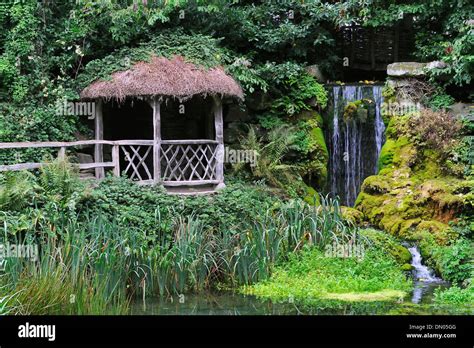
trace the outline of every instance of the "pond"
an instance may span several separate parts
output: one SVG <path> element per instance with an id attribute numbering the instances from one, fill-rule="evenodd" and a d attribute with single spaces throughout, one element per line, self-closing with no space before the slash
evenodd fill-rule
<path id="1" fill-rule="evenodd" d="M 166 298 L 148 298 L 144 300 L 135 300 L 131 306 L 131 314 L 138 315 L 345 315 L 368 314 L 411 314 L 415 315 L 444 314 L 466 314 L 466 311 L 454 306 L 445 306 L 441 307 L 433 303 L 435 290 L 439 288 L 443 289 L 448 288 L 450 284 L 435 276 L 433 271 L 423 265 L 419 250 L 414 246 L 409 246 L 409 250 L 412 255 L 413 277 L 413 291 L 407 295 L 402 301 L 376 302 L 343 302 L 331 300 L 320 301 L 317 305 L 305 306 L 290 302 L 278 303 L 265 299 L 260 299 L 254 296 L 244 295 L 230 291 L 208 292 L 196 294 L 188 294 Z"/>
<path id="2" fill-rule="evenodd" d="M 443 307 L 435 306 L 431 301 L 433 292 L 435 288 L 442 285 L 426 287 L 425 297 L 418 303 L 411 302 L 414 293 L 407 295 L 403 302 L 375 302 L 345 303 L 330 301 L 323 301 L 316 307 L 301 306 L 294 303 L 276 303 L 269 300 L 264 300 L 251 296 L 226 291 L 214 292 L 208 292 L 197 294 L 189 294 L 167 298 L 148 298 L 145 302 L 137 299 L 131 306 L 131 314 L 136 315 L 345 315 L 370 314 L 460 314 L 458 307 Z"/>

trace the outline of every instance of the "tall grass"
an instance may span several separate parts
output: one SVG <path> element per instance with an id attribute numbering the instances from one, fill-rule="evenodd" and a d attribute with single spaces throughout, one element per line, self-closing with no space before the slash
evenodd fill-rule
<path id="1" fill-rule="evenodd" d="M 127 313 L 131 297 L 155 295 L 164 296 L 202 290 L 221 284 L 229 287 L 253 283 L 269 277 L 275 264 L 286 260 L 288 254 L 310 245 L 321 249 L 328 244 L 346 242 L 359 237 L 356 229 L 343 220 L 338 201 L 322 196 L 320 206 L 311 206 L 301 201 L 289 201 L 277 210 L 257 207 L 260 211 L 259 218 L 254 221 L 242 221 L 228 230 L 216 232 L 206 226 L 192 214 L 186 217 L 180 216 L 171 221 L 161 221 L 160 208 L 156 210 L 154 225 L 157 229 L 151 235 L 132 226 L 125 225 L 123 221 L 111 221 L 103 217 L 72 214 L 69 208 L 75 191 L 69 188 L 75 186 L 73 178 L 61 174 L 58 180 L 67 182 L 52 193 L 58 197 L 54 205 L 47 206 L 52 212 L 49 217 L 35 219 L 34 230 L 13 236 L 8 234 L 9 226 L 5 225 L 0 243 L 33 244 L 40 245 L 39 262 L 17 258 L 8 259 L 5 273 L 0 273 L 0 312 L 27 314 L 82 314 Z M 48 187 L 49 183 L 56 182 L 54 172 L 68 171 L 61 166 L 45 174 L 41 182 L 42 187 Z"/>
<path id="2" fill-rule="evenodd" d="M 290 252 L 294 252 L 306 246 L 311 246 L 323 249 L 326 245 L 335 243 L 346 243 L 350 241 L 359 241 L 360 237 L 358 230 L 343 219 L 338 201 L 327 197 L 321 197 L 321 206 L 311 206 L 301 201 L 291 201 L 282 206 L 278 211 L 268 210 L 262 211 L 261 220 L 252 222 L 244 221 L 230 237 L 225 233 L 221 238 L 221 255 L 227 255 L 227 259 L 220 263 L 228 266 L 226 279 L 239 284 L 251 284 L 257 281 L 267 278 L 270 274 L 274 265 L 281 261 L 286 259 Z"/>

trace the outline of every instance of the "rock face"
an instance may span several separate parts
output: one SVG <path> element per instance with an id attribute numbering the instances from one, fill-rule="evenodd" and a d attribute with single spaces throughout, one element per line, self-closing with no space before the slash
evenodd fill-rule
<path id="1" fill-rule="evenodd" d="M 425 75 L 425 71 L 426 63 L 410 62 L 398 62 L 396 63 L 392 63 L 387 66 L 387 75 L 391 77 L 404 77 L 402 78 L 411 77 L 421 77 Z"/>

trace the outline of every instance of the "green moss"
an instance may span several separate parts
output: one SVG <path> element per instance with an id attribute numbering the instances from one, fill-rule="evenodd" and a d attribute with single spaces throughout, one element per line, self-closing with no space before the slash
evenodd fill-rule
<path id="1" fill-rule="evenodd" d="M 393 158 L 396 148 L 397 143 L 395 140 L 391 139 L 387 139 L 381 150 L 380 155 L 378 162 L 379 171 L 385 167 L 389 166 L 392 162 Z"/>
<path id="2" fill-rule="evenodd" d="M 411 265 L 412 264 L 407 263 L 403 265 L 402 264 L 401 270 L 406 272 L 411 271 L 415 268 Z"/>
<path id="3" fill-rule="evenodd" d="M 435 241 L 437 245 L 446 245 L 452 237 L 454 233 L 447 224 L 434 220 L 430 220 L 428 221 L 424 221 L 419 224 L 416 229 L 418 231 L 423 231 L 428 232 L 433 236 Z"/>
<path id="4" fill-rule="evenodd" d="M 389 190 L 390 192 L 390 186 L 386 179 L 382 178 L 384 177 L 373 175 L 375 176 L 370 176 L 365 179 L 361 188 L 362 191 L 369 194 L 375 194 L 375 195 L 387 193 Z"/>
<path id="5" fill-rule="evenodd" d="M 408 249 L 403 246 L 392 236 L 383 231 L 371 229 L 366 229 L 361 231 L 362 234 L 368 238 L 378 247 L 387 252 L 396 260 L 398 264 L 403 265 L 409 263 L 411 260 L 411 255 Z"/>
<path id="6" fill-rule="evenodd" d="M 432 236 L 435 243 L 443 245 L 454 236 L 447 222 L 454 220 L 456 215 L 460 213 L 468 203 L 472 194 L 471 187 L 467 181 L 443 174 L 438 154 L 432 150 L 418 151 L 414 140 L 406 136 L 407 116 L 392 116 L 386 132 L 387 140 L 381 151 L 379 162 L 380 171 L 377 175 L 366 178 L 361 188 L 361 192 L 355 203 L 355 208 L 363 212 L 368 222 L 395 235 L 408 239 L 413 239 L 415 233 L 426 230 Z"/>
<path id="7" fill-rule="evenodd" d="M 320 205 L 320 197 L 317 191 L 313 188 L 309 186 L 306 186 L 306 195 L 303 197 L 304 201 L 311 205 L 315 205 L 316 206 Z"/>
<path id="8" fill-rule="evenodd" d="M 356 225 L 360 225 L 364 220 L 365 219 L 364 214 L 360 211 L 354 208 L 342 206 L 341 209 L 343 218 L 351 222 Z"/>
<path id="9" fill-rule="evenodd" d="M 384 290 L 380 291 L 367 293 L 327 293 L 322 296 L 323 299 L 327 299 L 343 301 L 348 302 L 361 302 L 384 301 L 397 300 L 404 297 L 406 294 L 406 292 L 397 290 Z"/>
<path id="10" fill-rule="evenodd" d="M 312 128 L 309 134 L 311 139 L 311 142 L 315 148 L 321 149 L 325 158 L 328 158 L 329 156 L 328 150 L 325 142 L 324 135 L 322 128 L 318 127 L 313 127 L 315 128 Z"/>
<path id="11" fill-rule="evenodd" d="M 297 160 L 300 173 L 303 177 L 308 178 L 311 183 L 318 189 L 324 187 L 327 180 L 327 165 L 329 154 L 325 141 L 323 129 L 321 128 L 323 121 L 321 116 L 317 112 L 313 112 L 302 117 L 301 115 L 298 121 L 298 141 L 296 145 L 301 159 Z"/>

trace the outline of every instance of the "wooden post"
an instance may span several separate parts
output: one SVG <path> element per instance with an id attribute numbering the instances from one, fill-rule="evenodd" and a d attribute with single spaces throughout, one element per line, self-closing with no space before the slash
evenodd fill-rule
<path id="1" fill-rule="evenodd" d="M 59 151 L 58 152 L 58 159 L 63 160 L 65 159 L 66 153 L 66 147 L 61 147 Z"/>
<path id="2" fill-rule="evenodd" d="M 221 189 L 225 187 L 224 180 L 224 150 L 223 127 L 223 111 L 222 100 L 216 96 L 214 98 L 214 117 L 216 141 L 218 142 L 216 160 L 217 160 L 216 167 L 216 180 L 218 180 L 218 184 L 216 189 Z"/>
<path id="3" fill-rule="evenodd" d="M 95 140 L 103 140 L 103 121 L 102 104 L 102 100 L 96 98 L 96 112 L 94 120 L 95 122 Z M 94 163 L 103 163 L 103 144 L 96 144 L 94 154 Z M 104 168 L 100 167 L 95 169 L 96 179 L 102 179 L 105 175 Z"/>
<path id="4" fill-rule="evenodd" d="M 161 138 L 161 132 L 160 109 L 160 102 L 156 96 L 152 100 L 153 110 L 153 129 L 154 133 L 153 144 L 153 180 L 155 184 L 161 182 L 161 173 L 160 160 Z"/>
<path id="5" fill-rule="evenodd" d="M 113 175 L 119 177 L 120 175 L 120 153 L 120 149 L 119 145 L 114 145 L 112 149 L 112 161 L 114 165 L 113 170 Z"/>

